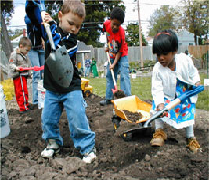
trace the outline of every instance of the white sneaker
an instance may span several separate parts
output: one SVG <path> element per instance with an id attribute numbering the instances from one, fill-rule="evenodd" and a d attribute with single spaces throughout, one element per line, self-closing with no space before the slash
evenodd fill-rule
<path id="1" fill-rule="evenodd" d="M 88 153 L 85 154 L 82 160 L 86 163 L 90 163 L 96 159 L 96 150 L 94 147 L 93 150 Z"/>
<path id="2" fill-rule="evenodd" d="M 59 152 L 59 145 L 57 144 L 55 139 L 49 139 L 48 142 L 47 147 L 41 152 L 41 156 L 45 158 L 48 158 L 53 157 L 54 154 Z"/>

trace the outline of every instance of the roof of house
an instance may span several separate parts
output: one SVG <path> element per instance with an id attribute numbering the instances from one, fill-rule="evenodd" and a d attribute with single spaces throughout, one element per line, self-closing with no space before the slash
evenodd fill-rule
<path id="1" fill-rule="evenodd" d="M 89 48 L 84 42 L 80 42 L 79 40 L 78 44 L 77 53 L 87 53 L 91 52 L 90 46 Z"/>

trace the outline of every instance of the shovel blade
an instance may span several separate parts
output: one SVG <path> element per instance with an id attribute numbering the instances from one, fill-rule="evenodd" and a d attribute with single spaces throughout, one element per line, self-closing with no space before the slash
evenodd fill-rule
<path id="1" fill-rule="evenodd" d="M 73 65 L 65 47 L 66 46 L 62 46 L 62 47 L 56 50 L 56 52 L 51 52 L 49 56 L 46 61 L 46 63 L 48 66 L 53 78 L 58 84 L 59 85 L 63 87 L 69 87 L 73 77 L 74 71 Z"/>

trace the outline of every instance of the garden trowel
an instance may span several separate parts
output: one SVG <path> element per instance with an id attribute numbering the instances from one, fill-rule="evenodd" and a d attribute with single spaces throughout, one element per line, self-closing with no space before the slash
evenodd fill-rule
<path id="1" fill-rule="evenodd" d="M 51 46 L 51 50 L 52 49 L 50 54 L 46 60 L 46 63 L 48 66 L 53 78 L 54 78 L 55 82 L 57 82 L 60 86 L 65 87 L 69 87 L 73 77 L 74 71 L 73 65 L 69 55 L 68 54 L 66 47 L 63 45 L 63 46 L 56 49 L 52 36 L 51 30 L 50 29 L 50 25 L 46 23 L 44 23 L 45 29 L 48 36 L 49 42 Z"/>

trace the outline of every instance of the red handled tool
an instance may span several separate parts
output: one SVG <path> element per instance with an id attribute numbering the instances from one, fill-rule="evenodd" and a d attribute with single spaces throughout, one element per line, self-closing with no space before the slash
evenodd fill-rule
<path id="1" fill-rule="evenodd" d="M 110 70 L 111 72 L 114 84 L 114 89 L 112 89 L 113 94 L 117 92 L 118 91 L 117 86 L 117 84 L 115 80 L 114 73 L 113 69 Z M 109 54 L 110 53 L 106 52 L 109 64 L 111 65 Z"/>
<path id="2" fill-rule="evenodd" d="M 44 70 L 44 65 L 40 67 L 36 66 L 32 67 L 28 67 L 24 68 L 25 67 L 19 67 L 20 72 L 21 71 L 25 71 L 30 70 L 39 71 Z"/>

